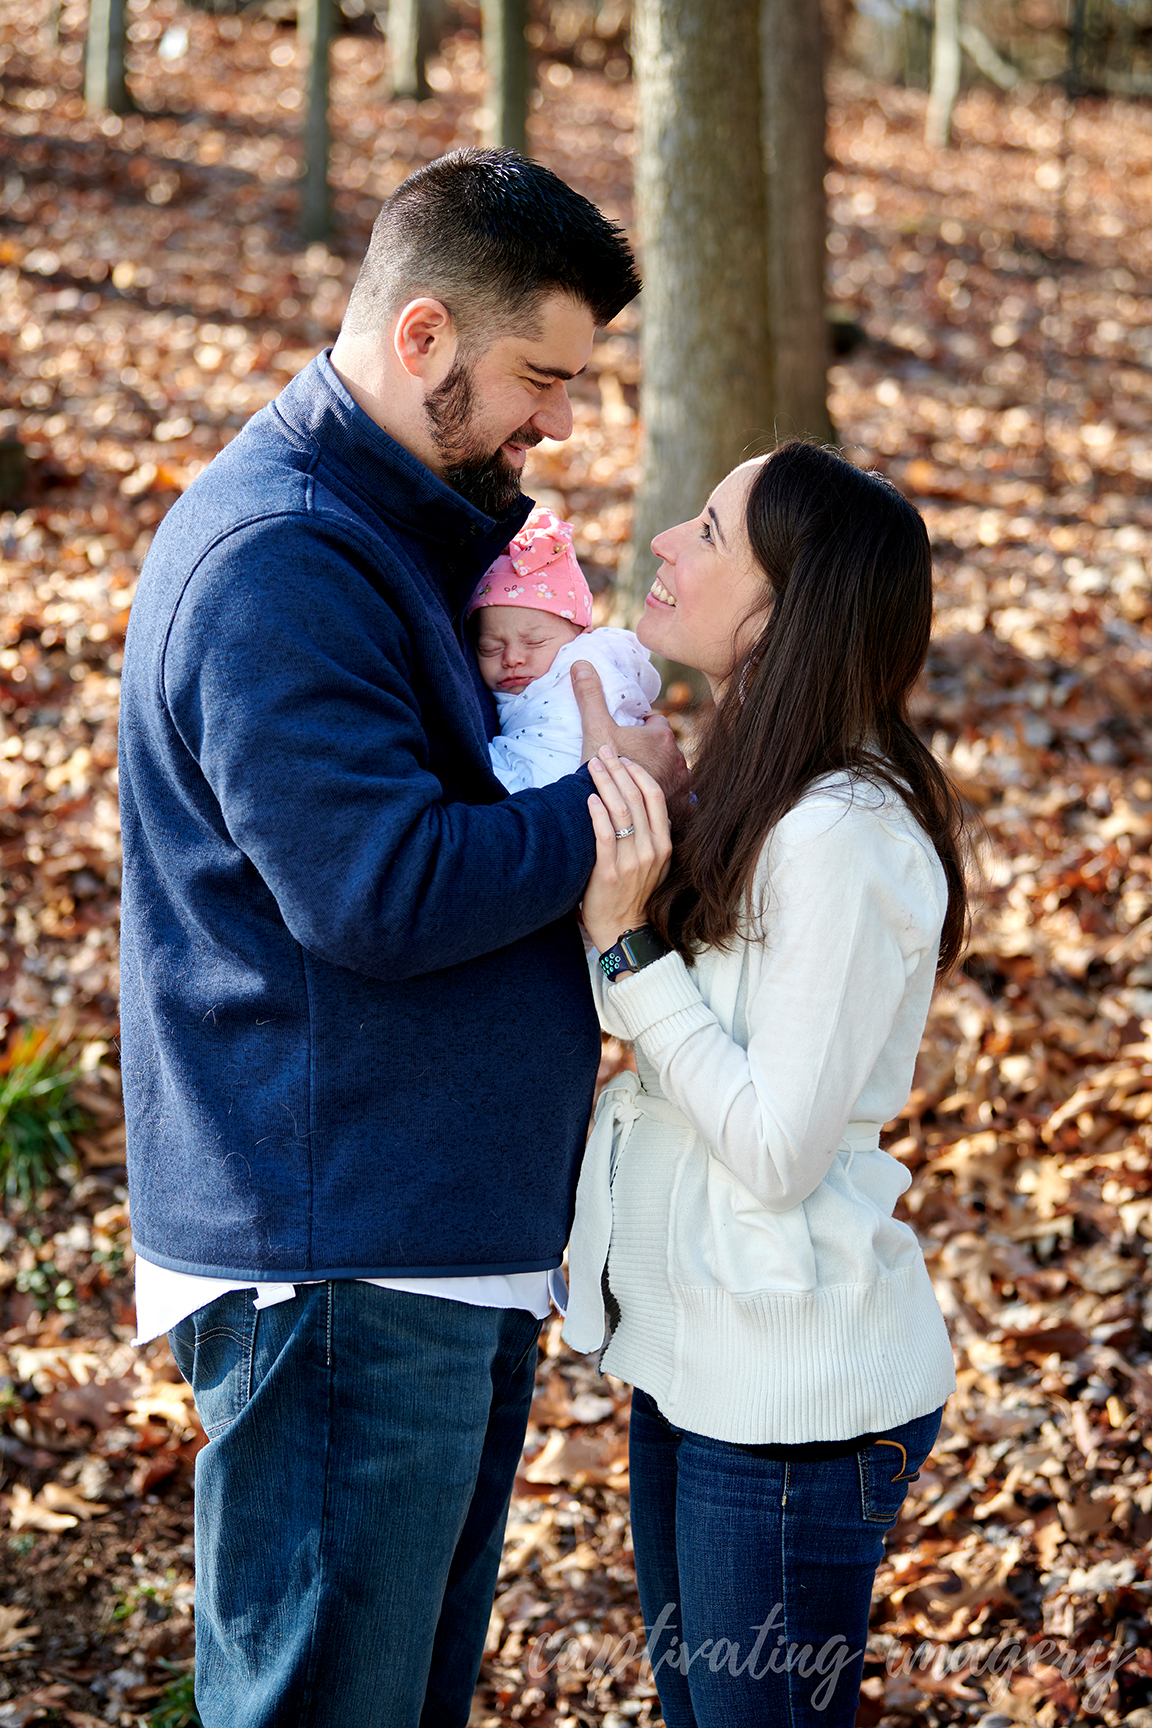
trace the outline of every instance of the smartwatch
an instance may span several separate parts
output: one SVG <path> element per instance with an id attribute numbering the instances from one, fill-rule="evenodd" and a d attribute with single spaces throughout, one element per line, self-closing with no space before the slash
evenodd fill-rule
<path id="1" fill-rule="evenodd" d="M 621 972 L 635 972 L 670 952 L 669 945 L 647 924 L 624 932 L 612 947 L 600 955 L 599 964 L 610 983 Z"/>

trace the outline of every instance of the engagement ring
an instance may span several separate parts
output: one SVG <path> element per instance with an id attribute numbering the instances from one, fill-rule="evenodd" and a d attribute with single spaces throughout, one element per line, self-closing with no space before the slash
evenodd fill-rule
<path id="1" fill-rule="evenodd" d="M 633 824 L 621 830 L 614 830 L 615 837 L 619 840 L 633 835 L 635 831 L 635 825 Z"/>

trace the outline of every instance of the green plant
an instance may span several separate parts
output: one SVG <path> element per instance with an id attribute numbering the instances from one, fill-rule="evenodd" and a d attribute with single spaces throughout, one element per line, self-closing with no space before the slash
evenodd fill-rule
<path id="1" fill-rule="evenodd" d="M 126 1257 L 125 1244 L 121 1241 L 117 1241 L 107 1248 L 98 1246 L 93 1249 L 90 1256 L 92 1264 L 104 1270 L 110 1279 L 124 1268 Z"/>
<path id="2" fill-rule="evenodd" d="M 153 1585 L 140 1585 L 131 1587 L 112 1611 L 112 1618 L 121 1621 L 127 1619 L 141 1603 L 157 1599 L 157 1591 Z"/>
<path id="3" fill-rule="evenodd" d="M 51 1032 L 40 1029 L 26 1032 L 0 1059 L 0 1183 L 7 1198 L 31 1205 L 73 1158 L 72 1137 L 88 1127 L 88 1117 L 71 1094 L 76 1071 Z"/>
<path id="4" fill-rule="evenodd" d="M 51 1261 L 17 1273 L 15 1282 L 17 1290 L 31 1296 L 39 1312 L 46 1313 L 53 1308 L 63 1312 L 75 1312 L 78 1306 L 72 1281 L 63 1275 Z"/>
<path id="5" fill-rule="evenodd" d="M 181 1674 L 167 1686 L 158 1705 L 149 1718 L 150 1728 L 200 1728 L 201 1720 L 197 1712 L 194 1700 L 194 1676 L 191 1671 Z M 161 1663 L 167 1667 L 171 1664 Z"/>

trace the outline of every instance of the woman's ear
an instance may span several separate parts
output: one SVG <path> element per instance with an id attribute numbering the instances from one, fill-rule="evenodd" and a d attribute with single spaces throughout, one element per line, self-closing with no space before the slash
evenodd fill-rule
<path id="1" fill-rule="evenodd" d="M 450 371 L 456 353 L 457 339 L 451 315 L 442 302 L 429 297 L 422 297 L 409 302 L 400 312 L 394 328 L 393 345 L 401 365 L 411 376 L 421 379 L 432 388 Z"/>

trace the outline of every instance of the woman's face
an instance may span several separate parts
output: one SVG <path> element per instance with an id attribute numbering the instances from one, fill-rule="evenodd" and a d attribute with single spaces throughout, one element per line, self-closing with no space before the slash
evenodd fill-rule
<path id="1" fill-rule="evenodd" d="M 748 493 L 760 465 L 754 461 L 737 468 L 715 489 L 701 515 L 656 535 L 651 549 L 662 561 L 647 598 L 637 634 L 644 646 L 670 659 L 702 671 L 715 697 L 758 635 L 770 605 L 771 590 L 751 551 L 745 524 Z"/>

